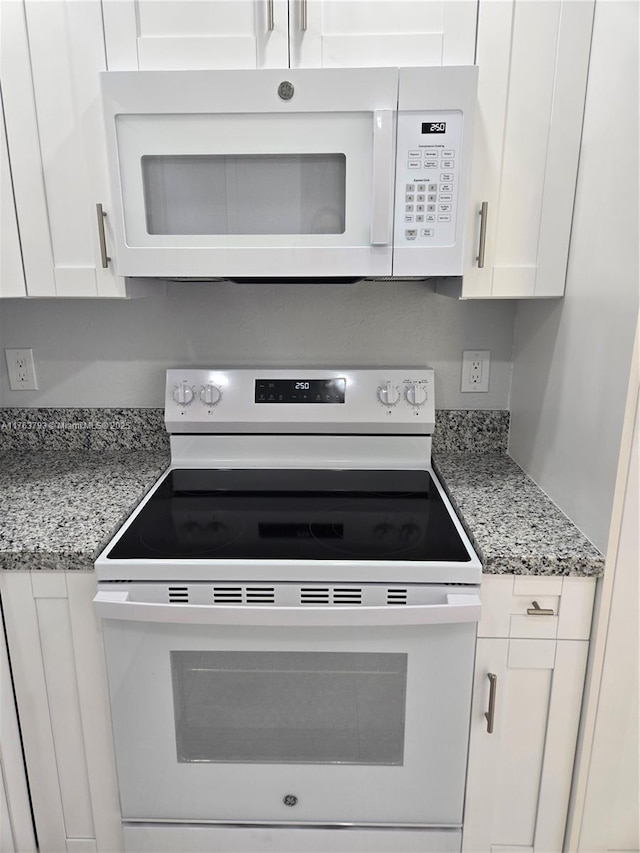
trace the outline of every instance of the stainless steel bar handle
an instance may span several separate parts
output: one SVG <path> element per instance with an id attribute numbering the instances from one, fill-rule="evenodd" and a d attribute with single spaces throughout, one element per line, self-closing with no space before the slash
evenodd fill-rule
<path id="1" fill-rule="evenodd" d="M 481 221 L 480 225 L 479 248 L 479 253 L 476 259 L 478 264 L 478 268 L 483 268 L 485 263 L 485 253 L 487 229 L 488 209 L 488 202 L 482 202 L 480 213 Z"/>
<path id="2" fill-rule="evenodd" d="M 490 683 L 489 705 L 487 713 L 485 711 L 485 717 L 487 721 L 487 733 L 492 734 L 494 730 L 495 707 L 497 687 L 497 675 L 488 672 L 487 676 Z"/>
<path id="3" fill-rule="evenodd" d="M 300 28 L 302 32 L 307 31 L 308 19 L 308 0 L 301 0 L 300 7 Z"/>
<path id="4" fill-rule="evenodd" d="M 101 203 L 97 203 L 96 206 L 98 225 L 98 229 L 102 268 L 108 268 L 108 265 L 111 259 L 107 254 L 104 220 L 107 215 L 103 208 Z"/>
<path id="5" fill-rule="evenodd" d="M 267 0 L 267 27 L 269 31 L 273 31 L 275 28 L 274 5 L 274 0 Z"/>
<path id="6" fill-rule="evenodd" d="M 549 608 L 541 608 L 538 602 L 534 600 L 531 608 L 527 608 L 527 615 L 540 616 L 554 616 L 555 614 L 553 609 Z"/>

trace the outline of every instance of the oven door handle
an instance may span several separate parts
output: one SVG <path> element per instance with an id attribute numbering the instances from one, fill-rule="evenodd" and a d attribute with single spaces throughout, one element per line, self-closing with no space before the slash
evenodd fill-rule
<path id="1" fill-rule="evenodd" d="M 94 600 L 95 613 L 105 619 L 163 623 L 258 626 L 306 627 L 397 626 L 477 622 L 480 617 L 481 601 L 477 594 L 446 594 L 446 603 L 421 605 L 357 606 L 295 606 L 291 607 L 171 604 L 129 601 L 129 591 L 107 591 L 99 590 Z"/>

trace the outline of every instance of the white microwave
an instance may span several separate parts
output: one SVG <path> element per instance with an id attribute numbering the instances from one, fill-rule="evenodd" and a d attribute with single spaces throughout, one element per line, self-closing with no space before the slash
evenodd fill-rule
<path id="1" fill-rule="evenodd" d="M 117 274 L 136 277 L 255 278 L 420 277 L 462 275 L 477 67 L 455 67 L 210 71 L 103 72 L 101 78 L 113 206 L 106 211 L 115 242 Z"/>

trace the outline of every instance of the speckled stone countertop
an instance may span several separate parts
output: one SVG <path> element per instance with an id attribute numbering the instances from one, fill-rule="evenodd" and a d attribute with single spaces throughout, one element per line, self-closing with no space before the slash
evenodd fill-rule
<path id="1" fill-rule="evenodd" d="M 168 438 L 163 429 L 161 410 L 95 410 L 0 409 L 0 570 L 92 570 L 94 560 L 169 463 Z M 505 452 L 509 425 L 508 412 L 437 412 L 433 462 L 478 552 L 486 573 L 594 576 L 602 573 L 605 559 Z"/>
<path id="2" fill-rule="evenodd" d="M 483 572 L 496 574 L 598 576 L 604 572 L 604 557 L 578 529 L 508 455 L 461 452 L 441 452 L 434 455 L 433 464 L 459 515 L 483 564 Z"/>
<path id="3" fill-rule="evenodd" d="M 156 449 L 118 451 L 74 450 L 39 450 L 0 453 L 0 570 L 92 570 L 95 558 L 167 466 L 169 462 L 169 453 Z"/>

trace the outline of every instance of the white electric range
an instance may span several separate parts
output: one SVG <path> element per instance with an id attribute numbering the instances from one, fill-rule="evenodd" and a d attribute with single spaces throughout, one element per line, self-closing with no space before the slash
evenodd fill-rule
<path id="1" fill-rule="evenodd" d="M 165 419 L 171 438 L 171 467 L 96 561 L 98 588 L 95 605 L 103 624 L 126 851 L 353 851 L 459 851 L 476 631 L 480 608 L 481 565 L 430 465 L 435 412 L 433 371 L 422 368 L 370 370 L 252 370 L 174 369 L 167 372 Z"/>

